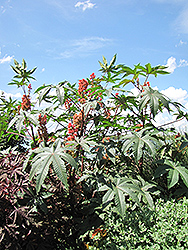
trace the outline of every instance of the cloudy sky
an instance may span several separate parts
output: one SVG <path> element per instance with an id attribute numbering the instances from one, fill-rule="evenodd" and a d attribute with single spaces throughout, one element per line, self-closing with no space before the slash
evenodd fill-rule
<path id="1" fill-rule="evenodd" d="M 153 87 L 156 86 L 172 99 L 180 100 L 188 109 L 188 0 L 88 0 L 84 1 L 70 0 L 34 0 L 30 1 L 22 0 L 1 0 L 0 5 L 0 89 L 18 96 L 18 89 L 6 85 L 14 75 L 9 65 L 13 64 L 13 58 L 20 62 L 23 58 L 26 60 L 29 68 L 38 67 L 35 76 L 38 80 L 32 83 L 34 89 L 43 84 L 57 83 L 64 80 L 68 80 L 72 83 L 89 76 L 93 72 L 100 76 L 98 60 L 101 60 L 103 54 L 109 61 L 116 52 L 117 54 L 117 63 L 123 63 L 131 67 L 135 64 L 140 63 L 144 65 L 149 62 L 154 66 L 159 65 L 167 65 L 170 75 L 160 76 L 157 78 L 150 78 L 150 82 Z"/>

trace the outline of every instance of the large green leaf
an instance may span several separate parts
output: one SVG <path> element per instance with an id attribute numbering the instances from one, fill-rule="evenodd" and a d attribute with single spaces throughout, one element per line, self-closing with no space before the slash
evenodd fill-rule
<path id="1" fill-rule="evenodd" d="M 188 169 L 186 168 L 187 167 L 177 166 L 176 170 L 178 171 L 185 185 L 188 187 Z"/>
<path id="2" fill-rule="evenodd" d="M 52 160 L 53 156 L 51 155 L 47 155 L 45 159 L 41 161 L 43 162 L 38 164 L 40 164 L 40 168 L 37 168 L 37 169 L 39 172 L 37 176 L 36 183 L 36 192 L 39 193 L 41 187 L 48 173 L 49 167 L 52 162 L 53 162 L 53 158 Z"/>
<path id="3" fill-rule="evenodd" d="M 25 112 L 27 111 L 23 111 L 21 110 L 19 115 L 15 116 L 11 121 L 9 124 L 8 128 L 7 129 L 7 130 L 13 126 L 14 125 L 16 125 L 16 127 L 20 134 L 20 132 L 24 123 L 24 121 L 26 118 L 33 124 L 37 126 L 38 125 L 39 125 L 38 119 L 36 118 L 34 114 L 33 114 L 29 111 Z"/>
<path id="4" fill-rule="evenodd" d="M 107 191 L 104 195 L 102 201 L 104 206 L 114 199 L 115 204 L 117 212 L 122 216 L 124 215 L 125 211 L 126 204 L 125 201 L 125 196 L 128 195 L 138 204 L 140 204 L 137 195 L 137 193 L 141 193 L 143 194 L 142 190 L 136 185 L 132 182 L 132 179 L 128 178 L 114 177 L 112 182 L 110 184 L 106 185 L 106 184 L 101 186 L 99 189 L 99 191 Z"/>
<path id="5" fill-rule="evenodd" d="M 54 171 L 63 184 L 67 187 L 67 177 L 65 164 L 67 163 L 76 168 L 77 164 L 73 158 L 68 154 L 64 152 L 66 148 L 62 148 L 60 144 L 56 142 L 54 142 L 54 144 L 50 147 L 37 148 L 37 149 L 32 151 L 35 155 L 31 162 L 30 181 L 36 174 L 36 188 L 37 194 L 40 190 L 41 186 L 44 182 L 49 170 L 49 167 L 52 166 Z M 31 154 L 29 154 L 29 157 L 31 157 Z M 28 163 L 28 158 L 27 161 Z"/>
<path id="6" fill-rule="evenodd" d="M 169 108 L 170 101 L 169 99 L 157 90 L 155 90 L 150 87 L 144 87 L 144 92 L 140 93 L 138 97 L 141 98 L 139 104 L 139 110 L 142 111 L 146 106 L 146 104 L 149 104 L 153 117 L 155 117 L 160 107 L 160 103 L 162 103 L 165 108 L 169 111 L 170 111 L 170 106 Z"/>
<path id="7" fill-rule="evenodd" d="M 121 189 L 117 188 L 114 190 L 115 196 L 115 202 L 117 211 L 123 216 L 125 212 L 125 204 L 126 206 L 125 200 L 125 196 L 122 190 L 121 192 Z"/>
<path id="8" fill-rule="evenodd" d="M 159 164 L 159 166 L 156 171 L 154 177 L 156 178 L 165 173 L 168 172 L 168 177 L 167 175 L 168 181 L 168 186 L 169 190 L 171 188 L 178 183 L 179 179 L 180 176 L 186 186 L 188 187 L 188 170 L 185 166 L 181 166 L 180 162 L 174 162 L 168 159 L 164 159 L 166 160 L 160 160 L 158 164 Z"/>
<path id="9" fill-rule="evenodd" d="M 114 193 L 113 189 L 109 189 L 105 194 L 103 197 L 102 201 L 103 203 L 107 203 L 113 199 L 115 194 Z"/>
<path id="10" fill-rule="evenodd" d="M 133 179 L 133 181 L 135 184 L 136 185 L 140 188 L 142 192 L 138 192 L 138 197 L 139 201 L 142 199 L 144 203 L 149 204 L 150 208 L 153 209 L 154 209 L 154 204 L 153 199 L 150 193 L 150 189 L 152 189 L 157 186 L 153 183 L 150 183 L 144 180 L 141 176 L 137 176 L 138 180 L 137 179 Z M 155 194 L 159 193 L 159 191 L 155 192 L 157 191 L 152 191 L 152 193 L 156 193 Z"/>
<path id="11" fill-rule="evenodd" d="M 149 150 L 151 154 L 151 156 L 154 156 L 156 151 L 156 143 L 159 143 L 155 140 L 157 139 L 153 136 L 155 133 L 151 132 L 148 131 L 149 134 L 144 135 L 147 129 L 143 129 L 137 132 L 132 132 L 129 134 L 120 138 L 124 140 L 122 148 L 122 150 L 125 154 L 127 150 L 132 149 L 135 157 L 136 163 L 142 157 L 144 148 Z"/>

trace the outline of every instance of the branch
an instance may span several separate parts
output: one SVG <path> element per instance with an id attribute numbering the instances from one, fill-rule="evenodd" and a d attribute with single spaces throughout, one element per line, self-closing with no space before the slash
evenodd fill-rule
<path id="1" fill-rule="evenodd" d="M 184 119 L 184 117 L 183 117 L 179 119 L 165 124 L 161 125 L 156 128 L 158 128 L 172 124 L 180 121 Z"/>

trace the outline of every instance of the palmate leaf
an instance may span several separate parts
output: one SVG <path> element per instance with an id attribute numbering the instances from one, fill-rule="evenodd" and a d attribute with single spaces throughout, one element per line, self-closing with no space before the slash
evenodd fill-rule
<path id="1" fill-rule="evenodd" d="M 31 112 L 27 111 L 26 113 L 25 111 L 25 117 L 34 125 L 38 126 L 39 124 L 38 118 L 33 114 Z"/>
<path id="2" fill-rule="evenodd" d="M 33 124 L 37 126 L 38 124 L 39 126 L 39 122 L 37 118 L 29 111 L 26 112 L 21 110 L 19 115 L 18 115 L 13 118 L 9 124 L 8 128 L 7 129 L 7 130 L 13 126 L 15 123 L 16 127 L 16 128 L 19 132 L 19 134 L 21 130 L 24 123 L 24 121 L 26 118 Z"/>
<path id="3" fill-rule="evenodd" d="M 144 87 L 144 92 L 143 92 L 138 95 L 139 99 L 141 97 L 139 104 L 139 110 L 142 111 L 146 106 L 146 104 L 149 104 L 153 118 L 155 117 L 160 107 L 160 103 L 162 103 L 167 110 L 170 111 L 170 106 L 169 108 L 170 101 L 167 97 L 158 91 L 153 89 L 150 87 Z"/>
<path id="4" fill-rule="evenodd" d="M 32 160 L 31 164 L 30 179 L 31 180 L 36 174 L 36 189 L 37 193 L 39 192 L 44 181 L 48 173 L 50 165 L 51 166 L 52 166 L 54 171 L 63 184 L 67 187 L 67 177 L 65 163 L 66 161 L 74 167 L 78 166 L 77 165 L 75 161 L 69 154 L 65 153 L 64 152 L 65 148 L 61 148 L 60 144 L 56 142 L 54 142 L 54 144 L 50 147 L 37 148 L 36 150 L 32 150 L 32 152 L 36 154 Z M 29 154 L 30 158 L 31 154 Z"/>
<path id="5" fill-rule="evenodd" d="M 113 189 L 109 189 L 105 194 L 102 199 L 103 204 L 104 203 L 107 203 L 113 199 L 115 194 L 114 193 Z M 102 191 L 101 189 L 100 191 Z"/>
<path id="6" fill-rule="evenodd" d="M 185 185 L 188 187 L 188 169 L 184 167 L 180 166 L 179 165 L 176 169 L 179 173 Z"/>
<path id="7" fill-rule="evenodd" d="M 20 115 L 15 116 L 11 121 L 9 124 L 8 128 L 7 129 L 7 130 L 13 126 L 15 123 L 16 127 L 16 128 L 19 132 L 20 134 L 21 130 L 21 129 L 23 125 L 23 123 L 25 119 L 24 113 L 22 112 L 20 112 Z"/>
<path id="8" fill-rule="evenodd" d="M 138 204 L 140 204 L 137 195 L 137 193 L 143 193 L 141 189 L 133 183 L 132 184 L 132 179 L 126 178 L 115 177 L 112 183 L 107 185 L 102 185 L 99 189 L 99 191 L 107 191 L 104 195 L 102 201 L 104 206 L 110 202 L 110 201 L 114 200 L 117 212 L 122 216 L 124 215 L 125 211 L 125 204 L 126 206 L 125 200 L 125 196 L 128 195 Z"/>
<path id="9" fill-rule="evenodd" d="M 41 187 L 48 173 L 49 167 L 53 160 L 53 158 L 52 160 L 53 156 L 49 155 L 42 161 L 42 165 L 41 162 L 39 163 L 40 169 L 38 166 L 37 170 L 39 170 L 36 172 L 40 171 L 37 176 L 36 183 L 36 192 L 39 193 Z"/>
<path id="10" fill-rule="evenodd" d="M 167 181 L 168 186 L 169 190 L 171 188 L 178 183 L 179 179 L 180 176 L 186 186 L 188 187 L 188 170 L 185 166 L 181 166 L 180 162 L 176 162 L 176 163 L 170 160 L 166 159 L 164 160 L 159 161 L 159 166 L 156 170 L 154 177 L 156 178 L 165 173 L 168 172 Z"/>
<path id="11" fill-rule="evenodd" d="M 139 200 L 143 199 L 143 202 L 147 204 L 148 203 L 151 209 L 154 209 L 154 202 L 152 196 L 150 194 L 150 189 L 154 188 L 155 186 L 156 188 L 156 184 L 152 183 L 150 183 L 144 180 L 141 176 L 137 176 L 138 180 L 133 180 L 135 181 L 134 182 L 136 181 L 137 184 L 141 189 L 143 193 L 139 193 L 138 196 Z M 158 190 L 151 193 L 157 194 L 160 192 Z"/>
<path id="12" fill-rule="evenodd" d="M 144 147 L 146 147 L 150 152 L 152 157 L 153 156 L 154 156 L 156 152 L 156 145 L 153 143 L 158 143 L 156 140 L 156 138 L 152 136 L 155 133 L 151 132 L 150 135 L 148 134 L 144 135 L 144 133 L 147 129 L 148 128 L 144 129 L 143 129 L 137 132 L 131 132 L 131 133 L 127 135 L 122 137 L 121 139 L 125 140 L 124 141 L 122 148 L 122 150 L 125 154 L 127 150 L 132 149 L 135 157 L 136 163 L 142 156 Z M 149 131 L 147 132 L 149 133 Z"/>

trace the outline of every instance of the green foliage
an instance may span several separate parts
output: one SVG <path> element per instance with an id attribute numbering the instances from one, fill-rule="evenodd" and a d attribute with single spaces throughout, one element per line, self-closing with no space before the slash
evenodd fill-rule
<path id="1" fill-rule="evenodd" d="M 137 64 L 132 68 L 122 64 L 116 64 L 116 54 L 109 64 L 104 56 L 100 63 L 102 76 L 96 77 L 94 73 L 87 79 L 79 80 L 78 84 L 72 84 L 66 81 L 60 82 L 56 85 L 42 85 L 35 91 L 36 99 L 32 102 L 30 80 L 36 79 L 32 76 L 36 69 L 28 70 L 24 59 L 20 65 L 15 59 L 12 69 L 16 74 L 11 83 L 23 89 L 23 95 L 21 105 L 9 102 L 15 108 L 16 112 L 4 129 L 17 134 L 19 133 L 30 140 L 30 145 L 24 165 L 20 171 L 28 178 L 29 186 L 23 191 L 24 211 L 30 210 L 36 224 L 41 222 L 43 233 L 39 233 L 47 243 L 47 235 L 51 235 L 55 248 L 85 249 L 86 245 L 79 238 L 81 234 L 88 233 L 93 227 L 99 235 L 99 239 L 95 243 L 100 244 L 100 237 L 105 238 L 101 242 L 105 242 L 106 230 L 109 237 L 114 237 L 108 232 L 112 224 L 107 225 L 106 215 L 121 222 L 128 215 L 132 219 L 145 214 L 143 210 L 147 210 L 149 216 L 153 216 L 155 207 L 156 195 L 169 197 L 187 194 L 188 188 L 187 155 L 188 138 L 187 134 L 181 135 L 172 129 L 166 129 L 166 124 L 156 127 L 155 123 L 155 116 L 168 109 L 169 114 L 177 116 L 175 122 L 184 118 L 188 120 L 188 114 L 182 110 L 183 106 L 179 103 L 173 102 L 157 90 L 152 89 L 148 77 L 168 74 L 166 67 L 160 65 L 153 67 L 149 63 L 144 66 Z M 135 249 L 143 249 L 149 241 L 141 232 L 154 223 L 154 217 L 148 217 L 148 225 L 138 222 L 138 232 L 132 229 L 130 233 L 124 231 L 125 241 L 114 239 L 111 243 L 117 242 L 125 247 L 137 244 Z M 126 89 L 127 84 L 131 84 L 138 90 L 139 94 L 135 96 Z M 36 101 L 40 104 L 45 102 L 46 109 L 35 108 Z M 37 228 L 32 224 L 30 228 L 32 235 L 37 235 Z M 17 200 L 17 206 L 20 210 L 21 205 Z M 104 243 L 107 250 L 109 243 Z M 2 110 L 8 107 L 8 102 Z M 104 223 L 107 228 L 101 228 Z M 153 246 L 159 247 L 156 242 Z M 54 128 L 49 132 L 50 127 Z M 115 243 L 110 245 L 115 247 Z"/>
<path id="2" fill-rule="evenodd" d="M 187 211 L 188 207 L 188 200 L 184 198 L 184 199 L 177 202 L 174 200 L 166 201 L 159 199 L 155 204 L 155 211 L 149 211 L 145 208 L 144 211 L 136 210 L 132 210 L 131 205 L 126 207 L 126 212 L 124 217 L 118 216 L 111 211 L 110 213 L 105 215 L 103 227 L 102 226 L 103 232 L 106 228 L 106 235 L 104 236 L 99 233 L 92 237 L 94 235 L 93 231 L 90 231 L 89 236 L 90 239 L 85 241 L 88 245 L 88 249 L 92 250 L 103 249 L 115 250 L 124 249 L 142 250 L 151 249 L 155 250 L 158 249 L 186 249 L 188 246 L 188 234 L 187 236 L 188 225 L 187 221 L 188 217 Z"/>
<path id="3" fill-rule="evenodd" d="M 135 158 L 136 162 L 138 162 L 143 155 L 143 150 L 147 148 L 151 154 L 151 156 L 154 156 L 156 153 L 156 143 L 158 143 L 158 141 L 155 135 L 156 135 L 156 131 L 152 132 L 151 133 L 148 129 L 148 127 L 137 132 L 131 132 L 131 133 L 124 136 L 122 138 L 124 142 L 122 147 L 122 151 L 125 153 L 131 148 Z"/>
<path id="4" fill-rule="evenodd" d="M 10 130 L 9 127 L 9 125 L 12 120 L 17 116 L 17 104 L 16 100 L 12 100 L 11 96 L 10 98 L 9 96 L 9 100 L 6 100 L 4 95 L 2 94 L 0 97 L 0 121 L 1 119 L 0 126 L 0 149 L 2 150 L 11 147 L 18 146 L 20 152 L 24 150 L 24 146 L 26 146 L 26 139 L 23 135 L 23 130 L 21 134 L 20 136 L 18 132 L 15 127 L 14 125 Z M 9 129 L 9 133 L 7 130 Z M 21 133 L 21 128 L 20 131 Z"/>
<path id="5" fill-rule="evenodd" d="M 126 207 L 125 199 L 125 195 L 129 195 L 132 198 L 139 204 L 139 201 L 134 191 L 132 190 L 136 190 L 138 193 L 142 193 L 143 194 L 142 190 L 137 187 L 139 186 L 137 186 L 132 183 L 131 183 L 129 178 L 123 177 L 125 178 L 114 178 L 112 183 L 109 183 L 112 185 L 104 185 L 99 188 L 99 191 L 107 191 L 103 197 L 102 202 L 103 202 L 103 206 L 105 206 L 114 198 L 117 211 L 123 216 L 125 212 L 125 205 Z"/>
<path id="6" fill-rule="evenodd" d="M 139 105 L 139 110 L 141 111 L 148 106 L 146 105 L 149 104 L 152 116 L 155 117 L 157 113 L 160 109 L 161 103 L 169 112 L 170 110 L 169 106 L 170 102 L 165 96 L 158 91 L 153 89 L 150 87 L 144 87 L 143 90 L 145 92 L 140 93 L 139 96 L 140 97 L 141 97 Z"/>
<path id="7" fill-rule="evenodd" d="M 15 66 L 10 65 L 12 66 L 11 67 L 16 74 L 13 79 L 12 82 L 9 83 L 9 85 L 17 85 L 19 87 L 26 85 L 30 82 L 30 79 L 35 80 L 35 78 L 31 76 L 35 71 L 37 69 L 36 67 L 31 70 L 27 70 L 27 65 L 24 59 L 22 60 L 22 64 L 19 64 L 14 58 L 14 62 Z M 20 82 L 19 80 L 20 78 Z"/>
<path id="8" fill-rule="evenodd" d="M 69 163 L 74 167 L 78 167 L 75 161 L 69 154 L 63 152 L 67 149 L 66 148 L 62 148 L 60 140 L 53 142 L 53 144 L 49 147 L 40 147 L 31 151 L 35 156 L 33 157 L 31 164 L 30 177 L 30 181 L 36 173 L 37 174 L 36 183 L 36 189 L 37 193 L 39 192 L 44 181 L 48 173 L 51 164 L 53 168 L 58 177 L 65 186 L 67 189 L 67 176 L 66 172 L 65 161 Z M 29 153 L 29 157 L 30 159 L 30 155 Z"/>
<path id="9" fill-rule="evenodd" d="M 169 189 L 176 185 L 179 180 L 180 175 L 181 177 L 181 178 L 186 186 L 188 187 L 188 169 L 187 167 L 181 166 L 180 162 L 176 162 L 176 163 L 166 158 L 167 159 L 160 160 L 157 162 L 159 165 L 159 166 L 156 171 L 154 177 L 156 178 L 168 172 L 168 177 L 167 175 L 168 181 L 168 187 Z"/>

